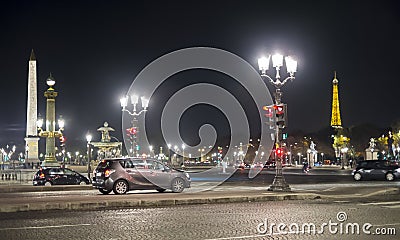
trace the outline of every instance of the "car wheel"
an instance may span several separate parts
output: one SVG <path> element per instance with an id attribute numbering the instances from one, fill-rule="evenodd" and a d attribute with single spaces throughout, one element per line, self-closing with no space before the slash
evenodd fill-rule
<path id="1" fill-rule="evenodd" d="M 159 192 L 162 193 L 166 191 L 166 189 L 155 189 Z"/>
<path id="2" fill-rule="evenodd" d="M 52 186 L 52 183 L 50 181 L 46 181 L 44 185 L 45 186 Z"/>
<path id="3" fill-rule="evenodd" d="M 393 181 L 394 180 L 394 176 L 392 172 L 391 174 L 390 172 L 386 174 L 386 180 L 389 181 Z"/>
<path id="4" fill-rule="evenodd" d="M 355 173 L 353 177 L 355 179 L 353 180 L 360 181 L 361 180 L 362 176 L 361 174 L 357 172 L 358 173 Z"/>
<path id="5" fill-rule="evenodd" d="M 98 190 L 103 194 L 108 194 L 113 190 L 100 189 Z"/>
<path id="6" fill-rule="evenodd" d="M 113 188 L 113 192 L 116 194 L 126 194 L 128 190 L 128 185 L 126 181 L 124 180 L 120 180 L 116 181 Z"/>
<path id="7" fill-rule="evenodd" d="M 171 186 L 171 190 L 175 193 L 179 193 L 183 191 L 184 189 L 184 183 L 183 179 L 179 178 L 174 178 L 176 179 L 173 179 Z"/>

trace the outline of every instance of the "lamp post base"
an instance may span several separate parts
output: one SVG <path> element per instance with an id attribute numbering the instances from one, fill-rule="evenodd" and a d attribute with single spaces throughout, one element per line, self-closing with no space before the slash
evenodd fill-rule
<path id="1" fill-rule="evenodd" d="M 291 190 L 291 189 L 284 179 L 283 175 L 276 175 L 271 186 L 268 189 L 268 191 L 273 191 L 290 192 Z"/>

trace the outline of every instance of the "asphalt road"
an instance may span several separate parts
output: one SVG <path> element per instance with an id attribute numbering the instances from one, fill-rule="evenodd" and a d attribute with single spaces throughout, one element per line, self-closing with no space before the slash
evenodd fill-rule
<path id="1" fill-rule="evenodd" d="M 107 239 L 189 239 L 193 240 L 202 239 L 220 240 L 225 239 L 399 239 L 400 231 L 400 195 L 388 195 L 360 198 L 296 201 L 256 202 L 220 204 L 210 204 L 168 207 L 127 209 L 95 211 L 77 211 L 25 212 L 0 214 L 0 233 L 1 239 Z M 289 233 L 289 227 L 294 231 Z M 313 230 L 313 225 L 315 225 L 315 234 Z"/>
<path id="2" fill-rule="evenodd" d="M 284 168 L 283 173 L 286 180 L 289 184 L 292 183 L 300 184 L 298 183 L 306 184 L 329 183 L 349 183 L 354 182 L 351 174 L 351 170 L 342 170 L 337 168 L 317 169 L 312 169 L 307 173 L 302 172 L 301 168 Z M 236 182 L 240 184 L 250 183 L 253 184 L 261 183 L 262 184 L 271 184 L 274 178 L 275 174 L 275 169 L 264 169 L 258 174 L 253 178 L 249 178 L 249 170 L 247 169 L 243 170 L 239 169 L 225 182 Z"/>

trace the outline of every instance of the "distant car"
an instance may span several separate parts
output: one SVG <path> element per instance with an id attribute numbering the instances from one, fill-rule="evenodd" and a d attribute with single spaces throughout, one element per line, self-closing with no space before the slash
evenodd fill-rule
<path id="1" fill-rule="evenodd" d="M 266 168 L 275 168 L 276 164 L 275 165 L 275 160 L 270 160 L 266 161 L 263 167 Z"/>
<path id="2" fill-rule="evenodd" d="M 89 179 L 77 172 L 67 168 L 43 168 L 38 171 L 34 176 L 33 181 L 33 185 L 35 186 L 42 185 L 46 186 L 57 185 L 83 185 L 90 184 L 90 183 Z"/>
<path id="3" fill-rule="evenodd" d="M 243 162 L 242 162 L 238 164 L 237 167 L 239 169 L 250 169 L 251 167 L 251 165 L 247 163 Z"/>
<path id="4" fill-rule="evenodd" d="M 366 161 L 361 161 L 357 163 L 356 169 L 352 171 L 352 173 L 354 180 L 358 181 L 366 179 L 385 179 L 389 181 L 393 181 L 395 179 L 400 179 L 400 166 L 389 161 L 379 160 L 364 160 Z"/>
<path id="5" fill-rule="evenodd" d="M 130 158 L 118 158 L 116 159 L 106 159 L 101 161 L 95 170 L 92 184 L 94 188 L 98 189 L 101 193 L 106 194 L 110 193 L 112 191 L 116 194 L 124 194 L 131 190 L 156 190 L 163 193 L 167 188 L 176 193 L 181 192 L 186 188 L 190 188 L 191 180 L 189 174 L 181 170 L 176 170 L 169 167 L 158 161 L 152 159 Z"/>

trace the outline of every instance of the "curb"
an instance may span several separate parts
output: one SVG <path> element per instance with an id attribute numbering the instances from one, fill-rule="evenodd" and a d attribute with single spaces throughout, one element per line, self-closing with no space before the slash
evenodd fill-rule
<path id="1" fill-rule="evenodd" d="M 186 205 L 209 204 L 235 203 L 246 202 L 282 201 L 285 200 L 305 200 L 320 199 L 321 197 L 317 194 L 308 193 L 304 194 L 298 194 L 290 193 L 288 194 L 264 195 L 247 196 L 221 197 L 195 198 L 187 199 L 173 199 L 147 200 L 121 200 L 93 201 L 65 202 L 63 203 L 38 203 L 16 204 L 11 204 L 0 207 L 0 212 L 5 213 L 15 212 L 38 211 L 65 210 L 99 210 L 123 208 L 148 207 L 154 207 L 177 206 Z"/>
<path id="2" fill-rule="evenodd" d="M 6 193 L 27 192 L 37 192 L 58 191 L 65 191 L 86 190 L 91 190 L 93 189 L 92 185 L 74 186 L 63 185 L 55 186 L 35 186 L 27 185 L 23 186 L 19 185 L 14 186 L 12 185 L 7 185 L 7 187 L 0 187 L 0 193 Z"/>

